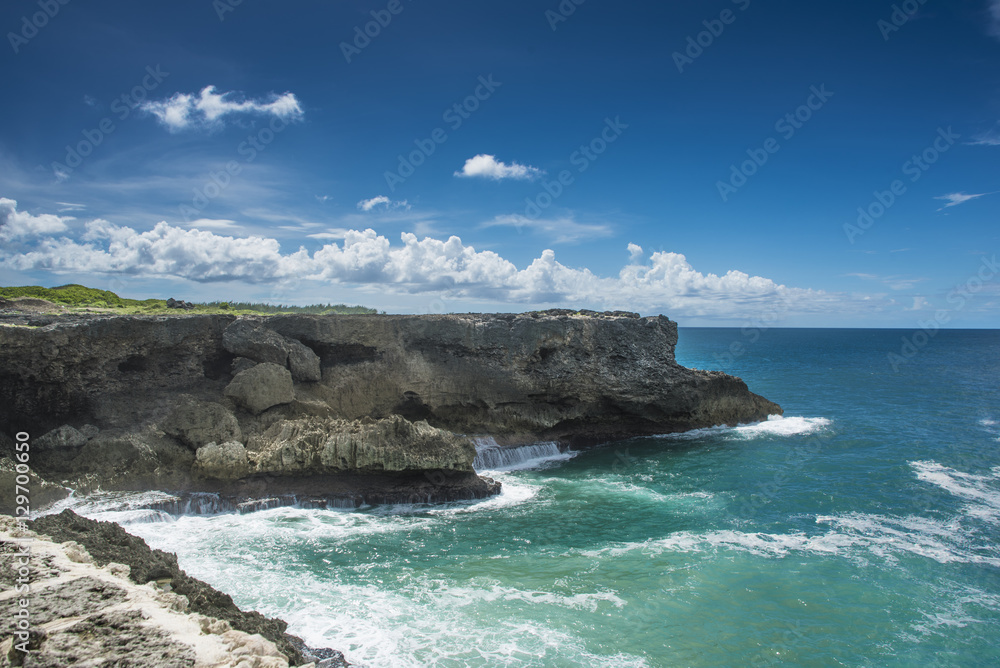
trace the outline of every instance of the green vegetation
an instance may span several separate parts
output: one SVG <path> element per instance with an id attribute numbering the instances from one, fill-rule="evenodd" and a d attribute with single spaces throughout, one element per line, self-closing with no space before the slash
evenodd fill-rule
<path id="1" fill-rule="evenodd" d="M 263 315 L 304 313 L 309 314 L 375 314 L 377 310 L 361 306 L 350 306 L 343 304 L 319 304 L 307 306 L 275 305 L 271 304 L 230 301 L 226 302 L 218 301 L 190 304 L 191 308 L 168 308 L 167 300 L 159 299 L 138 300 L 121 297 L 113 292 L 91 288 L 76 284 L 71 284 L 52 288 L 36 286 L 12 287 L 0 287 L 0 298 L 12 299 L 25 298 L 36 298 L 63 305 L 72 310 L 113 309 L 118 312 L 142 314 L 153 313 L 227 313 L 237 315 Z"/>

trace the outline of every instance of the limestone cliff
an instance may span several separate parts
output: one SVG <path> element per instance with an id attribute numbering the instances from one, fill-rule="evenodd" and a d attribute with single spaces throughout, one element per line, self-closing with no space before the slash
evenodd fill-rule
<path id="1" fill-rule="evenodd" d="M 581 446 L 631 436 L 761 420 L 782 409 L 754 393 L 737 377 L 680 367 L 674 359 L 677 325 L 664 316 L 643 318 L 627 313 L 549 311 L 524 314 L 409 316 L 380 315 L 237 318 L 231 316 L 95 317 L 36 316 L 0 326 L 0 430 L 8 434 L 24 430 L 36 437 L 31 464 L 44 476 L 107 489 L 144 488 L 217 491 L 244 497 L 279 494 L 344 495 L 361 500 L 474 498 L 497 492 L 497 484 L 477 477 L 471 466 L 476 452 L 467 436 L 487 433 L 505 444 L 551 440 Z"/>

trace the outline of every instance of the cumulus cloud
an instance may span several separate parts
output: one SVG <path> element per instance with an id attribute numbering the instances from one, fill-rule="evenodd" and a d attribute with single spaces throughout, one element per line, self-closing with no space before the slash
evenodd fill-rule
<path id="1" fill-rule="evenodd" d="M 244 99 L 236 92 L 217 93 L 215 85 L 209 85 L 202 89 L 198 95 L 178 93 L 164 101 L 148 101 L 141 104 L 142 109 L 152 114 L 171 132 L 177 132 L 191 128 L 209 128 L 219 125 L 224 117 L 239 114 L 268 115 L 288 121 L 300 119 L 304 113 L 295 95 L 289 92 L 279 95 L 273 93 L 264 100 Z"/>
<path id="2" fill-rule="evenodd" d="M 52 236 L 41 237 L 28 252 L 0 251 L 0 266 L 16 270 L 48 270 L 56 272 L 103 273 L 182 278 L 201 282 L 231 280 L 260 283 L 296 278 L 339 284 L 378 286 L 391 293 L 439 292 L 455 299 L 472 299 L 511 303 L 585 306 L 598 309 L 624 309 L 668 313 L 673 316 L 758 317 L 763 313 L 820 312 L 844 308 L 845 296 L 779 285 L 769 279 L 733 270 L 721 275 L 699 272 L 680 254 L 663 251 L 647 255 L 636 244 L 629 244 L 630 263 L 615 276 L 599 276 L 585 268 L 568 267 L 557 260 L 555 252 L 547 249 L 522 269 L 493 251 L 478 250 L 455 235 L 443 240 L 403 232 L 397 245 L 373 230 L 332 230 L 312 236 L 322 239 L 342 238 L 342 243 L 328 243 L 312 253 L 303 248 L 283 253 L 278 241 L 272 238 L 224 236 L 208 230 L 179 228 L 162 221 L 146 232 L 98 219 L 87 223 L 85 232 L 76 239 L 59 233 L 67 231 L 58 218 L 17 213 L 12 200 L 1 200 L 7 220 L 49 221 L 47 225 L 36 224 L 34 230 L 47 229 Z"/>
<path id="3" fill-rule="evenodd" d="M 225 229 L 239 227 L 236 221 L 228 219 L 213 219 L 201 218 L 188 223 L 188 227 L 201 229 L 205 228 L 212 229 Z"/>
<path id="4" fill-rule="evenodd" d="M 613 232 L 608 225 L 581 224 L 571 218 L 545 219 L 532 219 L 520 214 L 496 216 L 493 220 L 480 225 L 484 227 L 506 226 L 515 228 L 519 233 L 523 230 L 533 230 L 546 235 L 552 239 L 554 243 L 578 243 L 585 240 L 610 236 Z"/>
<path id="5" fill-rule="evenodd" d="M 469 178 L 485 178 L 499 181 L 505 179 L 529 180 L 539 176 L 544 172 L 537 168 L 520 164 L 513 162 L 509 165 L 499 161 L 492 155 L 480 154 L 466 160 L 462 171 L 455 171 L 455 176 Z"/>
<path id="6" fill-rule="evenodd" d="M 991 193 L 970 194 L 962 193 L 952 193 L 937 197 L 934 199 L 944 200 L 948 202 L 938 210 L 938 211 L 961 204 L 968 201 L 978 198 Z"/>
<path id="7" fill-rule="evenodd" d="M 409 208 L 409 204 L 406 200 L 398 201 L 394 201 L 386 196 L 377 196 L 370 199 L 362 200 L 357 203 L 357 208 L 365 212 L 369 212 L 380 207 L 385 209 L 396 208 Z"/>
<path id="8" fill-rule="evenodd" d="M 66 222 L 75 218 L 44 214 L 34 216 L 26 212 L 17 211 L 17 201 L 6 198 L 0 198 L 0 240 L 5 242 L 32 237 L 60 233 L 68 230 Z"/>

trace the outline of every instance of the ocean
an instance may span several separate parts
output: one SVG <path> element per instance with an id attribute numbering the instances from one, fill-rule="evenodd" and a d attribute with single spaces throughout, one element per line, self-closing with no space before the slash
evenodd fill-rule
<path id="1" fill-rule="evenodd" d="M 145 511 L 108 512 L 100 502 L 75 501 L 78 513 L 117 521 L 155 547 L 177 553 L 182 569 L 232 595 L 238 605 L 289 621 L 289 630 L 314 646 L 339 648 L 354 664 L 376 668 L 411 666 L 1000 666 L 1000 331 L 945 331 L 919 336 L 904 330 L 773 329 L 759 330 L 682 328 L 676 357 L 682 365 L 742 376 L 752 390 L 782 405 L 786 416 L 759 424 L 621 441 L 574 454 L 543 444 L 500 458 L 483 438 L 480 465 L 505 485 L 502 495 L 487 501 L 433 506 L 387 506 L 348 510 L 281 508 L 254 513 L 172 517 Z"/>

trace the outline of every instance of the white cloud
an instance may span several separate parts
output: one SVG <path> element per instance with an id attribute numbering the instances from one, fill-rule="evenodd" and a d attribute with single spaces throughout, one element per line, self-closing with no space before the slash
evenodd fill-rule
<path id="1" fill-rule="evenodd" d="M 330 228 L 325 232 L 310 234 L 306 236 L 310 238 L 322 240 L 337 240 L 344 239 L 350 232 L 350 230 L 339 228 Z"/>
<path id="2" fill-rule="evenodd" d="M 993 146 L 1000 146 L 1000 132 L 994 129 L 980 135 L 973 141 L 969 142 L 970 145 Z"/>
<path id="3" fill-rule="evenodd" d="M 540 169 L 533 167 L 519 164 L 515 162 L 509 165 L 499 161 L 493 155 L 479 154 L 467 160 L 462 170 L 455 172 L 455 176 L 470 178 L 478 177 L 495 180 L 510 179 L 516 179 L 523 180 L 536 178 L 543 173 Z"/>
<path id="4" fill-rule="evenodd" d="M 148 101 L 141 104 L 142 109 L 151 113 L 171 132 L 177 132 L 191 128 L 209 128 L 219 125 L 225 116 L 236 114 L 270 115 L 287 121 L 300 119 L 304 113 L 295 95 L 289 92 L 279 95 L 272 93 L 266 100 L 240 99 L 240 95 L 235 92 L 217 93 L 215 85 L 209 85 L 202 89 L 198 95 L 178 93 L 163 101 Z"/>
<path id="5" fill-rule="evenodd" d="M 586 268 L 574 268 L 559 263 L 553 250 L 545 250 L 523 270 L 493 251 L 478 251 L 454 235 L 445 240 L 402 233 L 400 246 L 372 230 L 329 230 L 311 236 L 322 239 L 343 238 L 342 243 L 327 243 L 311 254 L 305 248 L 283 253 L 278 241 L 272 238 L 222 236 L 211 231 L 179 228 L 163 222 L 144 232 L 98 219 L 87 223 L 85 233 L 77 240 L 65 235 L 43 237 L 27 253 L 0 249 L 0 266 L 15 270 L 47 270 L 55 272 L 104 273 L 187 279 L 200 282 L 235 280 L 251 283 L 270 283 L 287 279 L 307 279 L 337 285 L 363 285 L 391 293 L 440 293 L 451 299 L 470 299 L 506 303 L 561 305 L 609 310 L 621 309 L 668 313 L 674 317 L 754 318 L 769 313 L 840 312 L 849 306 L 871 310 L 886 305 L 882 302 L 780 285 L 766 278 L 733 270 L 721 275 L 696 271 L 682 254 L 656 251 L 644 259 L 641 247 L 629 244 L 630 262 L 615 276 L 600 277 Z M 68 230 L 56 216 L 33 216 L 15 211 L 13 200 L 0 200 L 6 208 L 6 220 L 49 221 L 34 228 L 55 235 Z"/>
<path id="6" fill-rule="evenodd" d="M 993 37 L 1000 38 L 1000 0 L 989 0 L 989 10 L 991 21 L 989 28 L 989 32 Z"/>
<path id="7" fill-rule="evenodd" d="M 554 243 L 577 243 L 584 240 L 612 236 L 612 229 L 606 225 L 582 224 L 570 218 L 548 219 L 531 219 L 521 214 L 496 216 L 493 220 L 480 225 L 484 227 L 509 226 L 515 228 L 519 233 L 524 229 L 537 231 L 550 237 Z"/>
<path id="8" fill-rule="evenodd" d="M 44 214 L 34 216 L 26 212 L 17 211 L 17 201 L 6 198 L 0 198 L 0 241 L 8 242 L 16 239 L 60 233 L 68 230 L 66 222 L 75 218 Z"/>
<path id="9" fill-rule="evenodd" d="M 639 264 L 644 258 L 644 251 L 641 246 L 630 242 L 627 247 L 630 256 L 629 261 L 630 264 Z"/>
<path id="10" fill-rule="evenodd" d="M 969 194 L 963 193 L 952 193 L 937 197 L 935 199 L 948 201 L 945 205 L 937 210 L 940 211 L 963 203 L 992 193 Z"/>
<path id="11" fill-rule="evenodd" d="M 396 208 L 402 208 L 409 209 L 410 207 L 406 200 L 398 201 L 393 201 L 388 197 L 383 195 L 374 197 L 370 199 L 359 201 L 357 204 L 357 208 L 365 212 L 369 212 L 376 208 L 381 207 L 385 209 Z"/>
<path id="12" fill-rule="evenodd" d="M 224 229 L 236 227 L 239 225 L 235 221 L 227 219 L 211 219 L 203 218 L 192 221 L 186 225 L 191 228 Z"/>

